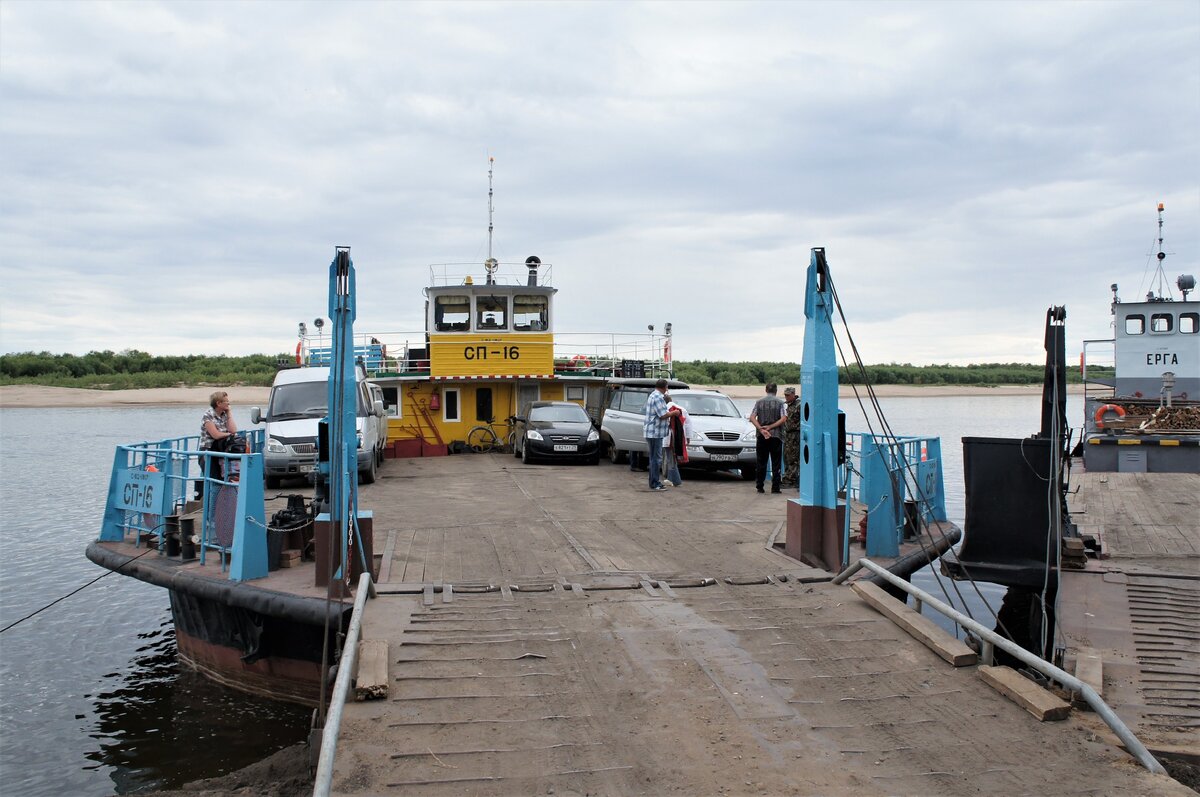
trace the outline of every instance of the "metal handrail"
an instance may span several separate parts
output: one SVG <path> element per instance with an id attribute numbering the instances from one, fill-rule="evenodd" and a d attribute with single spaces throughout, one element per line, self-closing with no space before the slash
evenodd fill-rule
<path id="1" fill-rule="evenodd" d="M 357 659 L 358 643 L 361 630 L 361 620 L 367 596 L 376 597 L 376 588 L 369 572 L 363 572 L 360 577 L 356 596 L 333 691 L 330 699 L 331 703 L 321 735 L 321 745 L 313 793 L 314 797 L 328 797 L 331 788 L 334 762 L 342 715 Z"/>
<path id="2" fill-rule="evenodd" d="M 866 558 L 861 558 L 833 579 L 831 583 L 840 584 L 864 567 L 899 588 L 976 634 L 987 644 L 1000 648 L 1035 670 L 1079 693 L 1084 700 L 1116 734 L 1126 748 L 1146 769 L 1159 774 L 1166 774 L 1166 770 L 1095 691 L 1091 687 L 1060 668 L 1044 660 L 954 609 Z"/>

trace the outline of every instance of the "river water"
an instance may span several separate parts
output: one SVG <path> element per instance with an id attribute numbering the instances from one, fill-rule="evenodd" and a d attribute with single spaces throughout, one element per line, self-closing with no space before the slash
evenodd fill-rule
<path id="1" fill-rule="evenodd" d="M 85 558 L 84 549 L 98 534 L 115 445 L 193 433 L 202 411 L 195 408 L 0 409 L 0 532 L 4 565 L 0 570 L 0 628 L 19 622 L 0 636 L 0 788 L 5 794 L 102 796 L 165 788 L 238 769 L 306 737 L 311 714 L 309 709 L 245 696 L 201 677 L 178 665 L 166 591 L 128 578 L 108 575 Z M 963 515 L 961 436 L 1024 437 L 1036 431 L 1040 420 L 1039 396 L 881 398 L 884 413 L 896 434 L 941 436 L 949 517 L 961 525 Z M 865 431 L 862 415 L 852 400 L 842 399 L 849 431 Z M 935 594 L 941 594 L 928 567 L 913 580 Z M 998 605 L 1003 589 L 987 584 L 981 589 L 988 602 Z M 98 578 L 94 583 L 26 620 L 26 616 Z M 1072 399 L 1071 423 L 1078 425 L 1081 399 Z M 248 419 L 236 412 L 239 425 L 249 429 Z"/>

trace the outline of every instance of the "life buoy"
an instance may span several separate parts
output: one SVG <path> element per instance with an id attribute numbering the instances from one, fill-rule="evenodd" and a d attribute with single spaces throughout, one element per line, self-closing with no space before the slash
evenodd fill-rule
<path id="1" fill-rule="evenodd" d="M 575 355 L 572 359 L 572 365 L 577 370 L 585 370 L 591 367 L 591 361 L 583 355 Z"/>
<path id="2" fill-rule="evenodd" d="M 303 343 L 299 342 L 296 347 L 295 356 L 295 360 L 297 365 L 302 365 L 302 349 Z"/>
<path id="3" fill-rule="evenodd" d="M 1105 428 L 1104 416 L 1110 411 L 1115 412 L 1118 419 L 1125 417 L 1126 413 L 1125 409 L 1119 405 L 1111 404 L 1104 404 L 1099 407 L 1095 414 L 1095 421 L 1096 427 L 1101 429 Z"/>

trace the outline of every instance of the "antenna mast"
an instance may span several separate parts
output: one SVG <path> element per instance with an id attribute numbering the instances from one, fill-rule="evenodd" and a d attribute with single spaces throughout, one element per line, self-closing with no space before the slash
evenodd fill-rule
<path id="1" fill-rule="evenodd" d="M 494 274 L 498 265 L 492 254 L 493 232 L 494 227 L 493 222 L 493 215 L 494 211 L 493 202 L 493 171 L 494 157 L 489 155 L 489 163 L 488 178 L 489 182 L 488 199 L 488 256 L 485 262 L 485 269 L 487 273 L 486 284 L 494 284 Z"/>
<path id="2" fill-rule="evenodd" d="M 1159 300 L 1164 299 L 1169 289 L 1163 266 L 1167 254 L 1163 249 L 1163 221 L 1164 203 L 1160 202 L 1157 207 L 1158 219 L 1158 235 L 1157 240 L 1158 250 L 1155 256 L 1157 260 L 1157 269 L 1155 277 L 1158 286 Z M 1147 299 L 1153 301 L 1153 289 Z"/>

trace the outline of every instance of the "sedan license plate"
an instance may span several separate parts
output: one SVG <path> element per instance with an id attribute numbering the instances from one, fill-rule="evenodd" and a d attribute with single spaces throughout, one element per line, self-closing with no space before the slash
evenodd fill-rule
<path id="1" fill-rule="evenodd" d="M 577 445 L 561 444 L 557 444 L 552 448 L 557 452 L 575 452 L 579 449 Z"/>
<path id="2" fill-rule="evenodd" d="M 715 462 L 735 462 L 738 458 L 736 454 L 710 454 L 710 461 Z"/>

